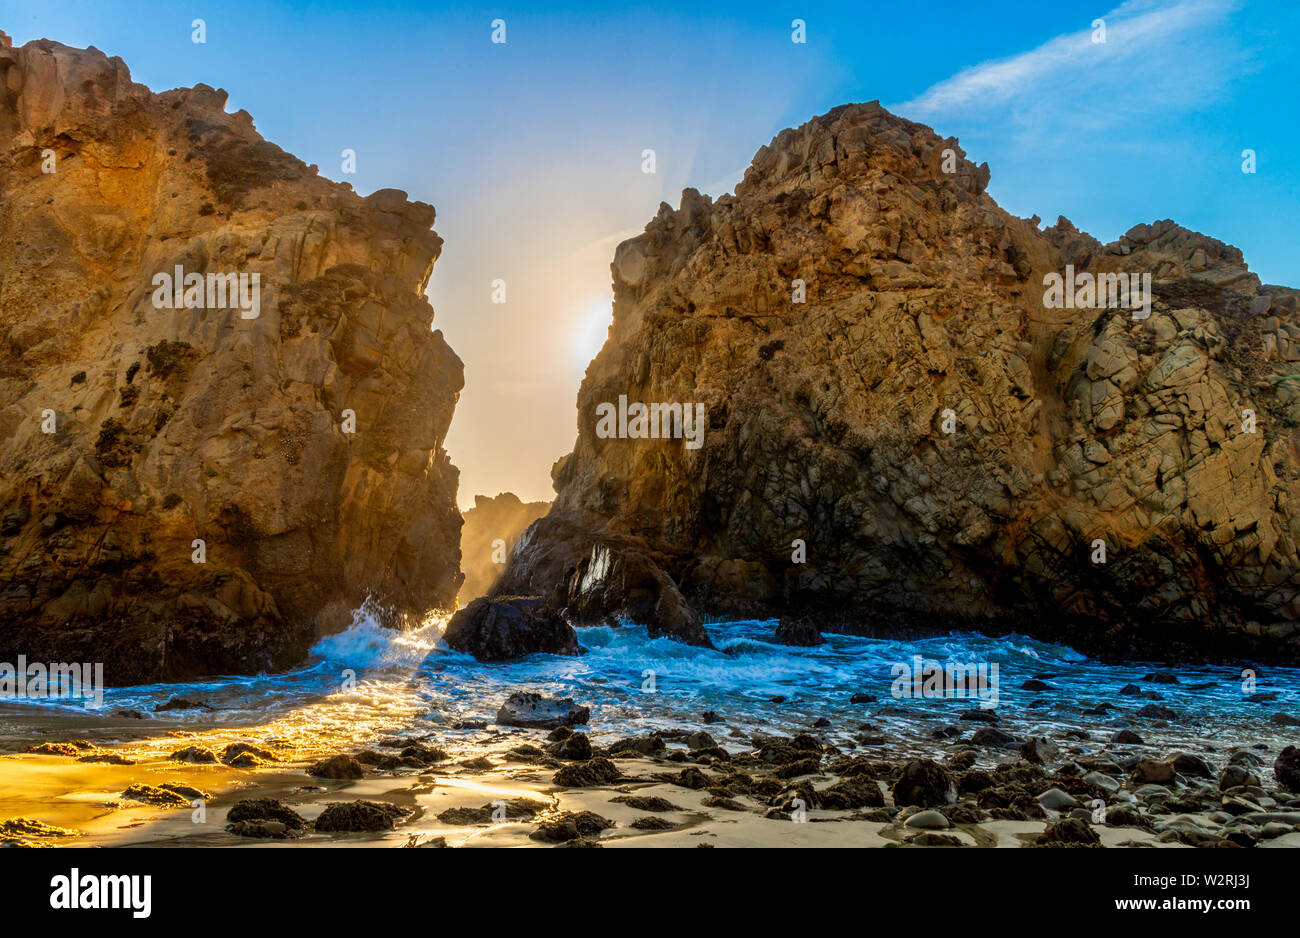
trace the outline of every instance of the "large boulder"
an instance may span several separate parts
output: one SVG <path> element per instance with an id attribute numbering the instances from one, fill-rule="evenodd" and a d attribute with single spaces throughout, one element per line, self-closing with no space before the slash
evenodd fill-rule
<path id="1" fill-rule="evenodd" d="M 945 768 L 932 760 L 925 759 L 908 762 L 891 790 L 895 805 L 902 807 L 909 806 L 934 807 L 955 802 L 957 794 L 956 786 L 952 777 Z"/>
<path id="2" fill-rule="evenodd" d="M 1284 789 L 1291 792 L 1300 792 L 1300 747 L 1288 746 L 1281 750 L 1274 763 L 1274 771 L 1278 784 Z"/>
<path id="3" fill-rule="evenodd" d="M 556 699 L 529 692 L 517 692 L 511 694 L 499 710 L 495 722 L 500 725 L 551 729 L 561 726 L 583 725 L 589 721 L 590 711 L 588 707 L 576 705 L 571 698 Z"/>
<path id="4" fill-rule="evenodd" d="M 581 651 L 574 630 L 561 615 L 548 607 L 538 597 L 518 597 L 503 599 L 480 597 L 453 615 L 442 638 L 451 649 L 470 654 L 482 661 L 501 661 L 536 653 L 578 655 Z"/>
<path id="5" fill-rule="evenodd" d="M 362 198 L 259 136 L 247 112 L 225 113 L 226 94 L 203 85 L 156 94 L 133 81 L 123 60 L 41 39 L 0 54 L 0 379 L 0 660 L 99 661 L 110 686 L 279 669 L 300 663 L 318 636 L 347 627 L 364 601 L 385 625 L 419 624 L 430 610 L 451 608 L 459 585 L 457 473 L 442 446 L 464 378 L 462 364 L 431 324 L 434 313 L 424 294 L 442 240 L 431 230 L 435 209 L 391 189 Z"/>

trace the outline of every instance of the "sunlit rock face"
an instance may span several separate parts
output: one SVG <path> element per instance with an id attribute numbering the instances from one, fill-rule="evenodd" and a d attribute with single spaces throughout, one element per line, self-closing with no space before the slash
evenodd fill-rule
<path id="1" fill-rule="evenodd" d="M 1300 332 L 1294 289 L 1261 286 L 1236 249 L 1166 221 L 1138 226 L 1106 246 L 1061 219 L 1052 228 L 1007 214 L 985 192 L 990 170 L 968 162 L 958 144 L 872 104 L 844 106 L 780 135 L 759 151 L 735 194 L 712 200 L 689 189 L 614 254 L 614 326 L 580 388 L 575 450 L 556 465 L 554 508 L 527 535 L 499 589 L 547 593 L 567 604 L 596 543 L 651 556 L 698 611 L 770 615 L 804 612 L 829 628 L 950 627 L 1024 631 L 1115 654 L 1299 656 L 1295 530 L 1297 393 Z M 622 395 L 634 402 L 703 403 L 708 413 L 704 440 L 620 438 L 599 420 Z M 1134 294 L 1123 308 L 1088 306 L 1088 295 L 1048 296 L 1052 278 L 1068 274 L 1075 286 L 1100 274 L 1133 274 Z M 1154 296 L 1148 309 L 1137 303 L 1146 273 Z"/>
<path id="2" fill-rule="evenodd" d="M 463 379 L 462 364 L 435 329 L 424 290 L 440 248 L 432 207 L 386 189 L 363 199 L 260 137 L 247 113 L 225 114 L 225 93 L 203 86 L 155 94 L 132 81 L 122 60 L 41 40 L 15 49 L 0 41 L 0 540 L 0 660 L 104 661 L 106 681 L 116 684 L 285 667 L 300 661 L 316 636 L 344 627 L 367 598 L 384 622 L 400 626 L 453 603 L 459 584 L 457 474 L 442 446 Z"/>

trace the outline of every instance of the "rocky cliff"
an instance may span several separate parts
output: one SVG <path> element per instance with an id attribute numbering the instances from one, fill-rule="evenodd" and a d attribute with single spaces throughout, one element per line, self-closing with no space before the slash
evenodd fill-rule
<path id="1" fill-rule="evenodd" d="M 554 469 L 555 506 L 524 538 L 498 591 L 542 593 L 573 610 L 601 618 L 638 606 L 655 627 L 693 639 L 691 612 L 810 616 L 826 628 L 872 631 L 934 627 L 1019 630 L 1107 653 L 1183 657 L 1248 655 L 1300 660 L 1296 445 L 1300 414 L 1300 328 L 1294 290 L 1262 286 L 1236 249 L 1167 221 L 1138 225 L 1115 243 L 1102 244 L 1062 219 L 1051 227 L 1007 214 L 985 193 L 990 169 L 970 163 L 957 143 L 872 104 L 844 106 L 780 135 L 760 150 L 735 193 L 715 201 L 687 189 L 676 211 L 665 203 L 643 234 L 619 245 L 612 266 L 615 296 L 612 332 L 580 386 L 576 446 Z M 621 436 L 608 416 L 635 401 L 704 406 L 707 428 L 698 442 L 668 425 L 657 440 L 632 418 Z M 1103 306 L 1082 293 L 1063 303 L 1048 294 L 1053 277 L 1108 274 L 1135 274 L 1133 300 L 1122 306 L 1112 278 Z M 629 591 L 610 580 L 620 558 L 644 569 Z M 1151 274 L 1151 306 L 1135 310 L 1143 274 Z"/>
<path id="2" fill-rule="evenodd" d="M 424 291 L 441 246 L 431 207 L 386 189 L 363 199 L 260 137 L 247 112 L 225 113 L 226 94 L 203 85 L 156 94 L 133 82 L 122 60 L 41 40 L 17 49 L 0 35 L 0 555 L 0 660 L 104 661 L 106 680 L 115 684 L 285 667 L 301 659 L 317 635 L 343 627 L 367 599 L 386 623 L 399 625 L 451 604 L 460 584 L 456 474 L 442 446 L 463 379 L 462 364 L 435 329 Z"/>

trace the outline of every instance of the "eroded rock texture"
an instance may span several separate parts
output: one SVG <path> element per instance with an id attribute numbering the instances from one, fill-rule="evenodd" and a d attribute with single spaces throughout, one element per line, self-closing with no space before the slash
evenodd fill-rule
<path id="1" fill-rule="evenodd" d="M 826 628 L 881 630 L 896 625 L 1025 630 L 1099 651 L 1184 656 L 1251 654 L 1297 659 L 1296 440 L 1300 330 L 1294 289 L 1261 286 L 1238 250 L 1165 221 L 1139 226 L 1105 246 L 1063 220 L 1046 229 L 1002 211 L 985 192 L 989 168 L 969 163 L 956 143 L 871 104 L 846 106 L 779 135 L 759 152 L 736 193 L 715 201 L 687 189 L 676 211 L 665 204 L 643 234 L 620 245 L 612 265 L 615 295 L 612 333 L 581 384 L 575 450 L 555 466 L 555 507 L 526 536 L 498 590 L 546 593 L 561 605 L 594 588 L 590 558 L 596 545 L 653 559 L 699 611 L 754 614 L 809 613 Z M 709 428 L 698 450 L 678 440 L 598 438 L 597 407 L 622 395 L 630 401 L 705 403 Z M 1128 309 L 1045 309 L 1044 276 L 1076 271 L 1152 273 L 1155 299 L 1151 317 L 1137 320 Z M 794 302 L 798 279 L 806 284 L 806 303 Z"/>
<path id="2" fill-rule="evenodd" d="M 507 492 L 492 496 L 475 495 L 475 506 L 463 512 L 464 525 L 461 532 L 461 565 L 465 577 L 457 601 L 462 605 L 488 593 L 504 569 L 506 559 L 522 533 L 535 521 L 546 514 L 550 506 L 549 502 L 523 502 L 514 493 Z"/>
<path id="3" fill-rule="evenodd" d="M 104 661 L 110 684 L 285 667 L 300 660 L 316 635 L 343 627 L 367 597 L 393 626 L 451 605 L 459 585 L 457 473 L 441 447 L 463 379 L 463 365 L 435 330 L 424 290 L 442 241 L 431 229 L 435 210 L 390 189 L 362 198 L 259 137 L 247 112 L 226 114 L 224 93 L 204 86 L 155 94 L 132 81 L 122 60 L 41 40 L 15 48 L 0 39 L 0 623 L 0 660 Z M 156 308 L 154 275 L 179 267 L 186 273 L 260 275 L 260 315 L 250 319 L 235 305 Z M 196 538 L 206 543 L 206 563 L 193 563 Z"/>

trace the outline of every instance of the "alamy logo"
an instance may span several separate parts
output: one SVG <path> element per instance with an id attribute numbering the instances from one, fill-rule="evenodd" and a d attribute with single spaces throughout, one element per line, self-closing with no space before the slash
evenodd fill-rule
<path id="1" fill-rule="evenodd" d="M 259 318 L 261 305 L 259 273 L 235 272 L 202 274 L 197 272 L 185 273 L 181 265 L 176 265 L 173 273 L 157 272 L 152 279 L 153 290 L 152 301 L 155 309 L 238 309 L 243 319 L 249 320 Z"/>
<path id="2" fill-rule="evenodd" d="M 1140 320 L 1150 317 L 1152 300 L 1152 277 L 1151 273 L 1108 273 L 1094 274 L 1086 272 L 1076 274 L 1073 265 L 1067 265 L 1063 276 L 1055 272 L 1045 275 L 1043 282 L 1046 289 L 1043 296 L 1043 307 L 1054 309 L 1095 308 L 1120 308 L 1133 310 L 1133 319 Z"/>
<path id="3" fill-rule="evenodd" d="M 81 875 L 79 869 L 74 867 L 68 875 L 55 875 L 50 882 L 51 888 L 50 905 L 52 909 L 130 909 L 136 919 L 148 918 L 151 913 L 152 876 L 148 875 Z"/>
<path id="4" fill-rule="evenodd" d="M 890 667 L 894 679 L 890 692 L 895 699 L 921 698 L 926 699 L 965 699 L 978 698 L 980 709 L 993 709 L 999 704 L 999 664 L 985 662 L 965 664 L 950 662 L 946 665 L 936 660 L 925 659 L 920 655 L 914 655 L 911 662 L 897 662 Z"/>
<path id="5" fill-rule="evenodd" d="M 7 662 L 0 662 L 0 699 L 35 699 L 46 700 L 69 699 L 85 699 L 85 709 L 98 709 L 102 707 L 104 690 L 103 663 L 28 663 L 25 656 L 19 655 L 16 666 Z"/>
<path id="6" fill-rule="evenodd" d="M 618 403 L 602 402 L 596 406 L 596 436 L 602 439 L 685 439 L 685 448 L 693 450 L 702 446 L 706 420 L 706 406 L 702 403 L 689 404 L 677 403 L 628 403 L 626 395 L 619 395 Z"/>

